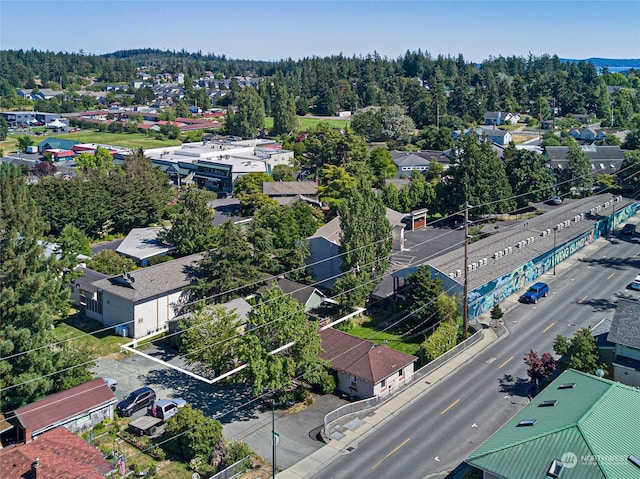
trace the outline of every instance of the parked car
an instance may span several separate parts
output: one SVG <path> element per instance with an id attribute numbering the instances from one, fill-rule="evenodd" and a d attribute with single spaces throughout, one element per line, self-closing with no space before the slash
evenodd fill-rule
<path id="1" fill-rule="evenodd" d="M 134 420 L 129 423 L 129 427 L 135 434 L 142 435 L 155 436 L 161 432 L 165 422 L 176 414 L 178 410 L 186 405 L 186 401 L 180 398 L 164 399 L 154 401 L 148 408 L 147 415 Z"/>
<path id="2" fill-rule="evenodd" d="M 525 303 L 536 303 L 541 298 L 547 296 L 549 291 L 549 287 L 546 283 L 542 282 L 538 282 L 529 287 L 529 288 L 524 294 L 521 298 L 521 301 Z"/>
<path id="3" fill-rule="evenodd" d="M 636 225 L 631 223 L 626 223 L 623 227 L 621 231 L 621 234 L 626 235 L 631 235 L 635 234 L 636 230 Z"/>
<path id="4" fill-rule="evenodd" d="M 117 404 L 116 409 L 119 416 L 124 417 L 130 416 L 138 410 L 146 408 L 156 400 L 156 393 L 151 387 L 142 387 L 132 392 L 124 399 Z"/>
<path id="5" fill-rule="evenodd" d="M 554 205 L 558 205 L 562 204 L 562 198 L 559 196 L 555 195 L 554 197 L 553 195 L 549 201 L 550 204 Z"/>
<path id="6" fill-rule="evenodd" d="M 630 283 L 628 287 L 633 290 L 637 290 L 640 291 L 640 275 L 637 275 L 634 280 Z"/>

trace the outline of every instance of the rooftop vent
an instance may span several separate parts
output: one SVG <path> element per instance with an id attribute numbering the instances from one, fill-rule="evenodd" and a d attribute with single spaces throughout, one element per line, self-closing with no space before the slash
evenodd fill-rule
<path id="1" fill-rule="evenodd" d="M 542 401 L 539 405 L 539 407 L 551 407 L 556 405 L 557 404 L 557 400 L 544 400 L 546 401 Z"/>
<path id="2" fill-rule="evenodd" d="M 526 419 L 528 420 L 523 420 L 519 422 L 517 427 L 526 427 L 535 425 L 537 423 L 537 419 Z"/>
<path id="3" fill-rule="evenodd" d="M 554 478 L 558 478 L 563 468 L 564 464 L 562 461 L 556 459 L 554 460 L 553 460 L 547 472 L 547 477 Z"/>
<path id="4" fill-rule="evenodd" d="M 563 383 L 557 388 L 560 389 L 570 389 L 575 388 L 576 384 L 577 383 Z"/>

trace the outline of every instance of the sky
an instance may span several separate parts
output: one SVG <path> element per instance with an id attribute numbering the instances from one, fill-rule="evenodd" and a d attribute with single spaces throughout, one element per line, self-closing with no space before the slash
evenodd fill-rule
<path id="1" fill-rule="evenodd" d="M 236 59 L 273 60 L 335 55 L 362 56 L 376 52 L 383 57 L 398 58 L 408 50 L 428 52 L 433 56 L 462 54 L 467 61 L 481 62 L 489 57 L 555 54 L 562 58 L 583 59 L 592 57 L 615 58 L 640 58 L 640 0 L 566 0 L 544 1 L 533 0 L 485 1 L 478 0 L 350 1 L 322 0 L 275 1 L 159 0 L 90 0 L 78 1 L 0 0 L 0 50 L 30 49 L 101 54 L 123 49 L 154 48 L 218 54 Z"/>

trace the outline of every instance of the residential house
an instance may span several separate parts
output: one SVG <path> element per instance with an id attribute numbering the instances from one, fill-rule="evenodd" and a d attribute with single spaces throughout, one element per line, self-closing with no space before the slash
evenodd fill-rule
<path id="1" fill-rule="evenodd" d="M 93 283 L 100 280 L 108 278 L 108 276 L 100 272 L 81 266 L 74 269 L 84 275 L 74 279 L 70 282 L 70 297 L 74 306 L 80 310 L 81 315 L 85 316 L 87 309 L 87 302 L 92 301 L 95 303 L 98 291 L 96 286 Z M 92 308 L 95 309 L 97 305 L 93 304 Z"/>
<path id="2" fill-rule="evenodd" d="M 614 344 L 615 352 L 615 356 L 613 360 L 613 379 L 625 384 L 635 386 L 640 386 L 640 302 L 636 300 L 621 298 L 618 301 L 616 309 L 607 338 L 609 342 Z"/>
<path id="3" fill-rule="evenodd" d="M 290 296 L 297 301 L 304 307 L 304 311 L 308 312 L 321 306 L 328 298 L 314 286 L 307 285 L 286 279 L 287 278 L 278 278 L 275 283 L 275 286 L 279 287 L 284 293 Z M 274 286 L 273 284 L 258 288 L 258 294 L 262 294 L 268 289 Z"/>
<path id="4" fill-rule="evenodd" d="M 113 392 L 102 378 L 97 378 L 67 390 L 53 394 L 15 410 L 6 419 L 14 426 L 11 435 L 15 443 L 28 442 L 39 437 L 41 434 L 61 426 L 74 433 L 78 433 L 92 428 L 105 419 L 114 419 L 114 406 L 118 401 Z"/>
<path id="5" fill-rule="evenodd" d="M 342 275 L 341 267 L 342 261 L 339 250 L 340 248 L 342 232 L 340 224 L 340 217 L 338 216 L 319 228 L 315 233 L 306 239 L 310 249 L 310 255 L 307 261 L 307 269 L 313 276 L 319 287 L 325 289 L 330 289 Z M 386 216 L 392 228 L 392 247 L 394 251 L 402 251 L 404 247 L 404 230 L 406 226 L 403 222 L 405 214 L 386 208 Z"/>
<path id="6" fill-rule="evenodd" d="M 166 330 L 170 321 L 182 312 L 182 307 L 189 297 L 188 287 L 195 281 L 195 269 L 199 260 L 203 257 L 200 253 L 157 264 L 109 278 L 99 280 L 93 283 L 97 290 L 94 301 L 87 301 L 87 317 L 97 320 L 105 326 L 115 326 L 121 335 L 138 338 Z"/>
<path id="7" fill-rule="evenodd" d="M 418 358 L 385 346 L 349 334 L 332 328 L 328 328 L 320 331 L 323 352 L 319 356 L 331 363 L 331 367 L 336 373 L 338 390 L 355 397 L 364 398 L 389 395 L 412 379 L 414 371 L 414 363 Z"/>
<path id="8" fill-rule="evenodd" d="M 158 239 L 158 235 L 163 229 L 163 227 L 150 227 L 146 228 L 133 228 L 117 248 L 116 252 L 131 259 L 139 266 L 147 266 L 151 258 L 167 255 L 176 249 L 175 247 L 164 244 Z"/>
<path id="9" fill-rule="evenodd" d="M 11 446 L 0 450 L 0 476 L 4 479 L 47 479 L 51 478 L 60 479 L 103 479 L 111 474 L 114 468 L 105 458 L 103 453 L 90 445 L 64 427 L 58 427 L 39 435 L 38 440 L 19 445 Z"/>
<path id="10" fill-rule="evenodd" d="M 567 370 L 562 373 L 491 437 L 466 459 L 467 463 L 482 471 L 484 479 L 557 478 L 564 479 L 637 479 L 640 475 L 640 412 L 640 390 L 601 378 L 573 370 Z"/>
<path id="11" fill-rule="evenodd" d="M 430 161 L 414 153 L 407 153 L 402 156 L 393 159 L 397 169 L 397 173 L 396 177 L 399 178 L 405 176 L 410 176 L 415 170 L 423 173 L 429 170 Z"/>
<path id="12" fill-rule="evenodd" d="M 225 308 L 227 312 L 236 314 L 240 322 L 239 333 L 244 333 L 244 326 L 247 322 L 249 314 L 252 308 L 251 304 L 247 302 L 247 300 L 243 298 L 236 298 L 225 303 L 220 304 L 210 305 L 203 311 L 206 312 L 210 310 L 210 308 L 216 308 L 220 307 Z M 168 329 L 170 333 L 175 333 L 179 328 L 179 324 L 181 321 L 188 320 L 194 314 L 191 312 L 187 312 L 175 317 L 169 322 Z"/>
<path id="13" fill-rule="evenodd" d="M 289 205 L 298 201 L 302 201 L 314 206 L 321 208 L 322 204 L 317 197 L 317 183 L 310 181 L 281 181 L 277 182 L 263 182 L 263 193 L 276 201 L 281 205 Z"/>
<path id="14" fill-rule="evenodd" d="M 625 159 L 624 153 L 620 147 L 616 146 L 607 146 L 581 145 L 580 148 L 585 155 L 591 162 L 594 175 L 609 174 L 616 174 L 621 167 Z M 547 146 L 545 149 L 545 154 L 549 159 L 550 167 L 555 171 L 561 171 L 570 168 L 570 161 L 568 157 L 569 146 Z"/>
<path id="15" fill-rule="evenodd" d="M 512 141 L 513 137 L 510 131 L 506 130 L 496 129 L 488 129 L 483 131 L 490 142 L 494 143 L 501 146 L 505 146 L 509 145 Z"/>
<path id="16" fill-rule="evenodd" d="M 493 125 L 498 126 L 506 124 L 515 124 L 519 121 L 520 117 L 518 114 L 514 114 L 507 112 L 495 112 L 487 111 L 484 116 L 484 125 Z"/>

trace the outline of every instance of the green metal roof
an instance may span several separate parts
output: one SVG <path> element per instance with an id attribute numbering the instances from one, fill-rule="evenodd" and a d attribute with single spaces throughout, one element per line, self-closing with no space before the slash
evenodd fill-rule
<path id="1" fill-rule="evenodd" d="M 626 459 L 631 454 L 640 457 L 640 391 L 624 385 L 569 369 L 563 373 L 472 454 L 466 462 L 474 466 L 502 477 L 515 479 L 544 478 L 553 460 L 562 460 L 564 456 L 566 462 L 559 476 L 560 479 L 580 478 L 589 479 L 640 479 L 640 469 Z M 537 420 L 533 426 L 519 426 L 523 420 Z M 543 401 L 557 401 L 554 406 L 540 407 Z M 575 383 L 573 388 L 561 389 L 560 384 Z M 576 458 L 574 465 L 566 459 Z"/>

